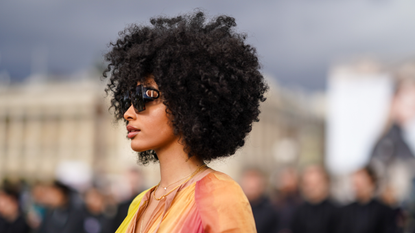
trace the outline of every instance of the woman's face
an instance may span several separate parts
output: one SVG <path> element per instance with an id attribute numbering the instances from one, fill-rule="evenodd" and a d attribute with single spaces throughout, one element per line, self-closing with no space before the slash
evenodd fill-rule
<path id="1" fill-rule="evenodd" d="M 136 113 L 132 104 L 124 114 L 124 118 L 128 121 L 127 129 L 129 133 L 128 136 L 131 140 L 131 148 L 135 151 L 140 152 L 148 150 L 153 150 L 158 151 L 164 149 L 178 141 L 178 136 L 174 135 L 170 119 L 168 117 L 166 111 L 166 107 L 163 103 L 163 94 L 161 93 L 161 97 L 150 102 L 146 103 L 146 110 Z M 151 87 L 158 90 L 158 87 L 153 78 L 149 78 L 147 82 L 143 85 L 147 87 Z M 136 84 L 140 86 L 140 83 Z"/>

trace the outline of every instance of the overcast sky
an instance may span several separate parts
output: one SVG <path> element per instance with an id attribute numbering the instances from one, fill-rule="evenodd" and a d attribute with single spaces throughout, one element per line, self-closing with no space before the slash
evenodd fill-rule
<path id="1" fill-rule="evenodd" d="M 125 0 L 115 1 L 84 1 L 76 0 L 68 1 L 44 0 L 22 1 L 8 0 L 0 2 L 0 74 L 8 73 L 14 81 L 23 80 L 34 71 L 45 70 L 50 74 L 70 74 L 86 69 L 101 60 L 109 42 L 115 40 L 118 32 L 130 23 L 147 23 L 150 17 L 160 15 L 174 16 L 181 13 L 187 13 L 196 8 L 204 9 L 210 16 L 226 14 L 236 18 L 238 31 L 248 33 L 248 42 L 256 47 L 263 67 L 263 72 L 272 76 L 282 85 L 310 90 L 324 90 L 327 73 L 331 64 L 339 59 L 364 55 L 372 55 L 384 60 L 397 61 L 415 57 L 415 0 L 274 0 L 255 1 L 221 0 L 201 0 L 175 1 L 170 0 L 150 1 Z"/>

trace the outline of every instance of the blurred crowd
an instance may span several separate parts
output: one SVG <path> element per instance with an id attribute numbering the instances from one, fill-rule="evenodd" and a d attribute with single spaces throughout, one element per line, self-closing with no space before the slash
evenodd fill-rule
<path id="1" fill-rule="evenodd" d="M 377 232 L 382 233 L 415 232 L 410 225 L 415 216 L 411 205 L 403 206 L 393 201 L 391 186 L 381 188 L 378 176 L 373 166 L 368 166 L 354 172 L 350 177 L 351 186 L 354 193 L 354 200 L 349 203 L 342 203 L 331 197 L 331 187 L 332 179 L 323 166 L 316 164 L 311 164 L 299 170 L 293 167 L 285 167 L 269 177 L 260 169 L 248 168 L 243 171 L 240 178 L 240 184 L 245 193 L 252 207 L 258 233 L 367 233 Z M 129 194 L 120 199 L 108 186 L 95 184 L 81 192 L 70 187 L 59 181 L 44 183 L 38 182 L 30 185 L 24 182 L 15 183 L 4 181 L 0 193 L 0 233 L 57 233 L 114 233 L 127 214 L 129 205 L 135 196 L 143 190 L 142 186 L 144 178 L 140 170 L 129 170 L 125 180 L 129 185 Z M 273 181 L 273 185 L 268 184 Z"/>
<path id="2" fill-rule="evenodd" d="M 102 182 L 94 182 L 87 188 L 81 191 L 59 181 L 45 182 L 38 182 L 30 184 L 23 181 L 17 182 L 3 181 L 0 191 L 0 233 L 99 233 L 114 233 L 127 214 L 129 206 L 134 197 L 142 191 L 143 174 L 138 170 L 132 169 L 125 173 L 124 182 L 128 187 L 122 198 L 113 187 Z"/>
<path id="3" fill-rule="evenodd" d="M 241 178 L 241 185 L 251 204 L 257 227 L 258 233 L 349 233 L 380 233 L 415 232 L 414 230 L 408 232 L 410 219 L 415 217 L 410 209 L 405 209 L 398 205 L 392 204 L 386 195 L 380 195 L 378 176 L 371 165 L 358 170 L 351 174 L 349 179 L 354 195 L 353 200 L 347 203 L 338 201 L 331 194 L 331 178 L 322 165 L 312 164 L 299 171 L 291 167 L 287 167 L 279 171 L 275 180 L 276 184 L 273 190 L 269 191 L 266 184 L 269 179 L 261 170 L 254 168 L 246 169 Z"/>
<path id="4" fill-rule="evenodd" d="M 391 192 L 390 187 L 380 189 L 379 177 L 371 165 L 351 173 L 350 180 L 355 199 L 350 203 L 340 203 L 330 195 L 331 178 L 322 165 L 312 164 L 300 170 L 293 167 L 286 167 L 273 174 L 273 180 L 258 168 L 248 168 L 243 171 L 240 180 L 240 184 L 245 193 L 252 207 L 258 233 L 366 233 L 376 232 L 381 233 L 415 232 L 410 226 L 411 220 L 415 217 L 413 209 L 406 208 L 391 201 Z M 114 233 L 127 214 L 129 205 L 135 196 L 144 189 L 141 185 L 145 177 L 137 170 L 129 170 L 126 179 L 130 185 L 129 195 L 121 199 L 116 197 L 110 189 L 104 185 L 93 185 L 81 192 L 74 189 L 58 181 L 47 183 L 40 182 L 29 185 L 23 182 L 16 183 L 4 182 L 0 191 L 0 233 L 57 233 Z M 269 185 L 270 179 L 275 185 Z"/>

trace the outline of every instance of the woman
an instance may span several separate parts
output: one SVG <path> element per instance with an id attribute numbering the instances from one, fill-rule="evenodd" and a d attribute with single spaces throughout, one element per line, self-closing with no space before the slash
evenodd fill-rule
<path id="1" fill-rule="evenodd" d="M 160 17 L 151 19 L 151 26 L 131 25 L 119 34 L 120 38 L 109 46 L 113 47 L 105 57 L 109 64 L 104 76 L 109 76 L 109 83 L 106 91 L 112 94 L 111 105 L 117 119 L 125 119 L 132 149 L 138 152 L 139 161 L 143 164 L 153 161 L 159 161 L 161 178 L 160 183 L 137 196 L 130 206 L 128 215 L 116 233 L 153 232 L 255 232 L 255 225 L 250 206 L 239 185 L 228 176 L 207 167 L 205 163 L 216 159 L 233 155 L 238 148 L 244 145 L 244 139 L 251 130 L 253 121 L 258 121 L 259 103 L 265 100 L 263 96 L 268 87 L 259 71 L 260 66 L 254 48 L 245 43 L 245 35 L 234 32 L 235 22 L 232 17 L 220 16 L 207 22 L 203 11 L 188 15 L 184 15 L 173 18 Z"/>

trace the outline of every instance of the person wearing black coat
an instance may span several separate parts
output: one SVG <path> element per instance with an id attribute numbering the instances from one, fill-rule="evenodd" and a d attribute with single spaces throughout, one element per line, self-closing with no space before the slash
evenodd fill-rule
<path id="1" fill-rule="evenodd" d="M 306 167 L 301 178 L 301 187 L 302 195 L 305 201 L 299 206 L 294 215 L 291 224 L 291 231 L 294 233 L 332 233 L 336 230 L 337 222 L 338 208 L 329 199 L 329 177 L 324 168 L 318 165 L 311 165 Z"/>
<path id="2" fill-rule="evenodd" d="M 18 216 L 16 219 L 11 222 L 2 217 L 0 217 L 0 232 L 3 233 L 29 233 L 30 231 L 30 229 L 24 218 L 22 216 Z"/>
<path id="3" fill-rule="evenodd" d="M 392 209 L 382 203 L 376 199 L 372 199 L 365 203 L 355 202 L 343 208 L 341 214 L 341 222 L 338 229 L 337 233 L 370 233 L 374 232 L 379 233 L 396 233 L 398 228 L 395 222 L 395 215 Z"/>
<path id="4" fill-rule="evenodd" d="M 0 233 L 29 233 L 30 229 L 19 208 L 18 193 L 12 190 L 4 189 L 0 191 Z"/>
<path id="5" fill-rule="evenodd" d="M 277 213 L 275 209 L 269 199 L 265 194 L 265 180 L 264 175 L 259 169 L 251 168 L 245 170 L 242 175 L 241 186 L 245 193 L 251 205 L 255 221 L 256 228 L 258 233 L 276 233 L 278 229 L 278 218 Z"/>
<path id="6" fill-rule="evenodd" d="M 396 216 L 392 208 L 389 207 L 379 201 L 375 197 L 375 192 L 377 184 L 377 180 L 374 172 L 371 167 L 366 167 L 355 172 L 352 177 L 353 185 L 355 191 L 356 201 L 342 208 L 340 215 L 340 221 L 336 233 L 394 233 L 398 232 L 398 226 L 396 220 Z"/>
<path id="7" fill-rule="evenodd" d="M 84 197 L 85 205 L 83 209 L 83 231 L 78 233 L 113 233 L 117 230 L 111 230 L 111 219 L 107 216 L 106 211 L 107 203 L 106 205 L 105 196 L 101 190 L 95 187 L 91 187 L 85 192 Z"/>
<path id="8" fill-rule="evenodd" d="M 82 205 L 77 204 L 74 200 L 75 195 L 71 189 L 67 186 L 59 182 L 54 182 L 54 184 L 49 187 L 47 193 L 46 191 L 47 198 L 45 198 L 48 202 L 47 204 L 49 208 L 38 230 L 38 233 L 68 233 L 83 232 L 83 222 Z"/>

